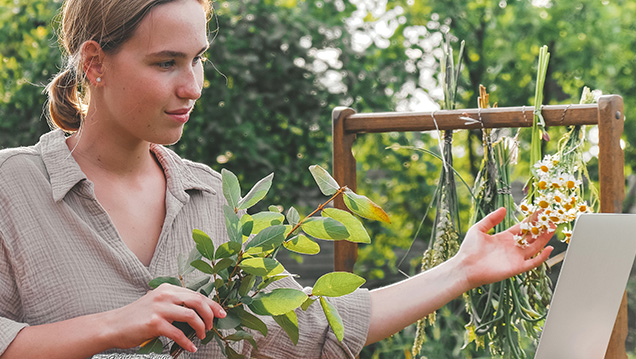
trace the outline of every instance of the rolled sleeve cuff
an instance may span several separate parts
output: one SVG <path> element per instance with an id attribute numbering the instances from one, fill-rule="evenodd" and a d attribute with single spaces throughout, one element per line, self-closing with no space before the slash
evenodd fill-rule
<path id="1" fill-rule="evenodd" d="M 0 356 L 3 355 L 6 350 L 18 334 L 22 329 L 29 325 L 25 323 L 20 323 L 9 319 L 0 317 Z"/>

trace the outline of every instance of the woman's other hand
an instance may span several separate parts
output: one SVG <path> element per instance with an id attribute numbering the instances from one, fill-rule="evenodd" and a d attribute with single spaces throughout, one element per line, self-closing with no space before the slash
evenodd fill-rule
<path id="1" fill-rule="evenodd" d="M 534 238 L 527 233 L 528 246 L 523 247 L 518 245 L 514 235 L 521 235 L 521 229 L 519 224 L 515 225 L 504 231 L 492 235 L 487 233 L 503 220 L 506 214 L 506 208 L 500 208 L 488 215 L 469 229 L 455 259 L 462 263 L 458 266 L 465 274 L 468 287 L 472 288 L 485 284 L 499 281 L 527 271 L 536 267 L 547 260 L 553 248 L 546 245 L 554 233 L 553 227 Z"/>
<path id="2" fill-rule="evenodd" d="M 169 338 L 188 351 L 195 352 L 196 348 L 190 339 L 180 330 L 171 323 L 176 322 L 186 322 L 193 328 L 200 339 L 205 338 L 205 332 L 212 329 L 214 317 L 222 318 L 227 315 L 219 304 L 206 296 L 188 289 L 168 284 L 162 284 L 136 301 L 124 307 L 108 312 L 110 328 L 113 328 L 112 338 L 113 338 L 112 346 L 119 348 L 131 348 L 137 346 L 150 339 L 161 336 Z"/>

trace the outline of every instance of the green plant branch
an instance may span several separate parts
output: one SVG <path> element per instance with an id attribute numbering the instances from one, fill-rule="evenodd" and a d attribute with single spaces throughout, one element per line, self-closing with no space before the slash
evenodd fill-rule
<path id="1" fill-rule="evenodd" d="M 324 203 L 320 204 L 316 209 L 296 224 L 285 238 L 285 242 L 287 242 L 292 235 L 302 224 L 306 219 L 311 217 L 319 211 L 321 211 L 328 204 L 334 200 L 337 196 L 341 194 L 346 190 L 349 188 L 347 186 L 343 186 L 338 189 L 336 193 Z"/>

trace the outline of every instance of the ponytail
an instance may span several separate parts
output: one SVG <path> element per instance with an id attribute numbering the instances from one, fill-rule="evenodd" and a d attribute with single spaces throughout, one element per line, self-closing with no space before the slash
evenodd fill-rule
<path id="1" fill-rule="evenodd" d="M 59 128 L 67 132 L 74 132 L 78 130 L 86 112 L 85 105 L 83 104 L 78 81 L 78 77 L 74 69 L 70 68 L 59 73 L 56 76 L 49 84 L 46 89 L 48 94 L 49 125 L 53 128 Z"/>

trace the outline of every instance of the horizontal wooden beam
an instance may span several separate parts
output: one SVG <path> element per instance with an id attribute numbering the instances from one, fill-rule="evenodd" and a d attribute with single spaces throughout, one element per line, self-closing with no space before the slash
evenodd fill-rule
<path id="1" fill-rule="evenodd" d="M 389 112 L 367 113 L 354 113 L 345 118 L 344 129 L 346 133 L 366 133 L 416 131 L 447 130 L 454 129 L 502 128 L 509 127 L 515 128 L 532 126 L 533 122 L 534 107 L 524 106 L 520 107 L 511 107 L 480 109 L 444 110 L 429 112 Z M 541 112 L 547 126 L 561 126 L 598 124 L 598 108 L 597 104 L 581 105 L 576 105 L 555 105 L 543 106 Z"/>

